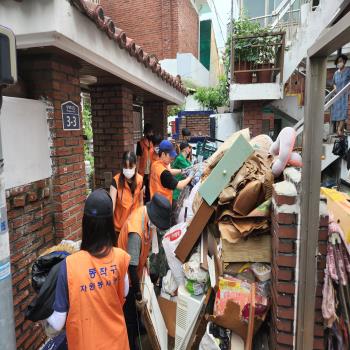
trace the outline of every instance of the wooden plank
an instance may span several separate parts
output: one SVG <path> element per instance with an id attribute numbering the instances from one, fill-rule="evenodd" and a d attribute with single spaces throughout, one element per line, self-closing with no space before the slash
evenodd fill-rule
<path id="1" fill-rule="evenodd" d="M 308 58 L 307 65 L 306 92 L 305 121 L 303 140 L 303 168 L 301 181 L 300 218 L 299 278 L 297 283 L 298 293 L 298 297 L 296 329 L 296 349 L 313 349 L 314 335 L 313 337 L 315 313 L 309 311 L 315 309 L 316 288 L 317 256 L 319 221 L 320 184 L 321 180 L 321 160 L 324 110 L 323 110 L 325 95 L 324 94 L 324 88 L 326 84 L 326 79 L 327 58 Z"/>
<path id="2" fill-rule="evenodd" d="M 144 310 L 143 314 L 143 318 L 146 330 L 153 350 L 167 350 L 168 346 L 168 333 L 165 322 L 162 315 L 155 292 L 154 291 L 154 287 L 148 274 L 146 269 L 144 269 L 142 288 L 143 299 L 147 301 L 147 304 Z"/>
<path id="3" fill-rule="evenodd" d="M 335 24 L 331 27 L 324 30 L 324 35 L 321 34 L 315 43 L 309 48 L 307 53 L 309 57 L 326 57 L 330 55 L 349 42 L 350 32 L 350 12 L 349 12 Z M 324 86 L 321 87 L 324 88 Z"/>
<path id="4" fill-rule="evenodd" d="M 204 200 L 210 205 L 212 205 L 219 195 L 231 180 L 231 178 L 240 168 L 253 152 L 253 148 L 249 143 L 242 135 L 238 135 L 237 139 L 233 143 L 231 147 L 226 152 L 222 158 L 212 171 L 200 188 L 199 192 Z"/>
<path id="5" fill-rule="evenodd" d="M 226 240 L 222 240 L 222 259 L 224 263 L 245 262 L 262 262 L 269 263 L 271 262 L 272 248 L 272 240 L 270 235 L 261 235 L 263 236 L 250 237 L 246 240 L 242 240 L 236 243 L 230 243 Z"/>
<path id="6" fill-rule="evenodd" d="M 210 206 L 204 201 L 202 201 L 200 206 L 198 210 L 194 216 L 190 224 L 186 233 L 179 244 L 176 250 L 175 249 L 175 254 L 179 260 L 183 263 L 185 262 L 187 258 L 200 236 L 208 222 L 213 213 L 215 209 L 214 207 Z"/>

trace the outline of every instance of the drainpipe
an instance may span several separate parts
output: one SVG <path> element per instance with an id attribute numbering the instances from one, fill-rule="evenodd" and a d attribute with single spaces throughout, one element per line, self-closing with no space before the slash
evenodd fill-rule
<path id="1" fill-rule="evenodd" d="M 9 237 L 7 214 L 5 188 L 3 151 L 2 148 L 1 131 L 0 134 L 0 350 L 16 350 L 16 343 L 12 286 Z M 1 66 L 0 75 L 0 116 L 3 98 L 2 93 L 3 88 L 9 84 L 14 84 L 17 79 L 16 46 L 14 33 L 7 28 L 0 26 L 0 62 Z"/>
<path id="2" fill-rule="evenodd" d="M 0 350 L 16 350 L 15 323 L 14 324 L 13 304 L 12 283 L 11 272 L 10 257 L 9 238 L 6 203 L 4 175 L 4 162 L 3 158 L 1 134 L 0 132 Z M 0 113 L 1 115 L 2 97 L 2 87 L 0 87 Z"/>

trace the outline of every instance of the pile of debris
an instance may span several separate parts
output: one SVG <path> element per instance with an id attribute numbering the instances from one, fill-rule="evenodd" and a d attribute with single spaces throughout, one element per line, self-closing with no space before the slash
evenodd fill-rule
<path id="1" fill-rule="evenodd" d="M 154 335 L 152 345 L 154 349 L 168 349 L 168 335 L 174 339 L 175 349 L 252 349 L 253 337 L 258 333 L 268 314 L 270 302 L 271 254 L 270 211 L 274 175 L 272 169 L 274 157 L 271 153 L 273 142 L 267 135 L 260 135 L 250 141 L 249 130 L 245 129 L 233 134 L 206 162 L 200 183 L 195 186 L 184 202 L 183 207 L 186 212 L 191 211 L 191 216 L 180 215 L 180 222 L 169 230 L 163 239 L 163 245 L 170 269 L 163 279 L 161 295 L 156 299 L 149 294 L 152 284 L 145 279 L 144 298 L 151 301 L 148 305 L 149 331 Z M 159 313 L 155 312 L 155 308 L 152 299 L 159 309 Z M 257 348 L 264 348 L 261 342 Z"/>

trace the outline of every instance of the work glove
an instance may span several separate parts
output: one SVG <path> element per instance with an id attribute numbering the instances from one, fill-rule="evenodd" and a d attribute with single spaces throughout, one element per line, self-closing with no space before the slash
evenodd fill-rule
<path id="1" fill-rule="evenodd" d="M 193 170 L 193 166 L 189 166 L 189 167 L 182 169 L 181 170 L 181 176 L 182 174 L 185 178 L 186 177 L 190 176 L 191 171 Z"/>
<path id="2" fill-rule="evenodd" d="M 143 314 L 146 308 L 147 304 L 147 300 L 142 298 L 141 296 L 141 299 L 138 300 L 137 298 L 135 301 L 136 309 L 142 314 Z"/>

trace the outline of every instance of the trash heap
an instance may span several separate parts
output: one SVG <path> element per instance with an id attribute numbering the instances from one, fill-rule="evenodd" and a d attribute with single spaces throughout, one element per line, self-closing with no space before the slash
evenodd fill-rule
<path id="1" fill-rule="evenodd" d="M 271 255 L 270 213 L 273 179 L 272 166 L 274 158 L 270 153 L 273 141 L 266 135 L 260 135 L 250 141 L 249 130 L 245 129 L 234 134 L 205 162 L 202 179 L 184 200 L 182 207 L 184 212 L 191 212 L 190 218 L 185 214 L 179 216 L 179 223 L 166 233 L 162 242 L 170 269 L 163 280 L 161 293 L 158 300 L 169 336 L 174 338 L 174 349 L 232 349 L 236 350 L 252 348 L 254 336 L 258 333 L 268 314 L 270 302 Z M 258 336 L 260 342 L 253 345 L 262 348 L 268 339 Z"/>

